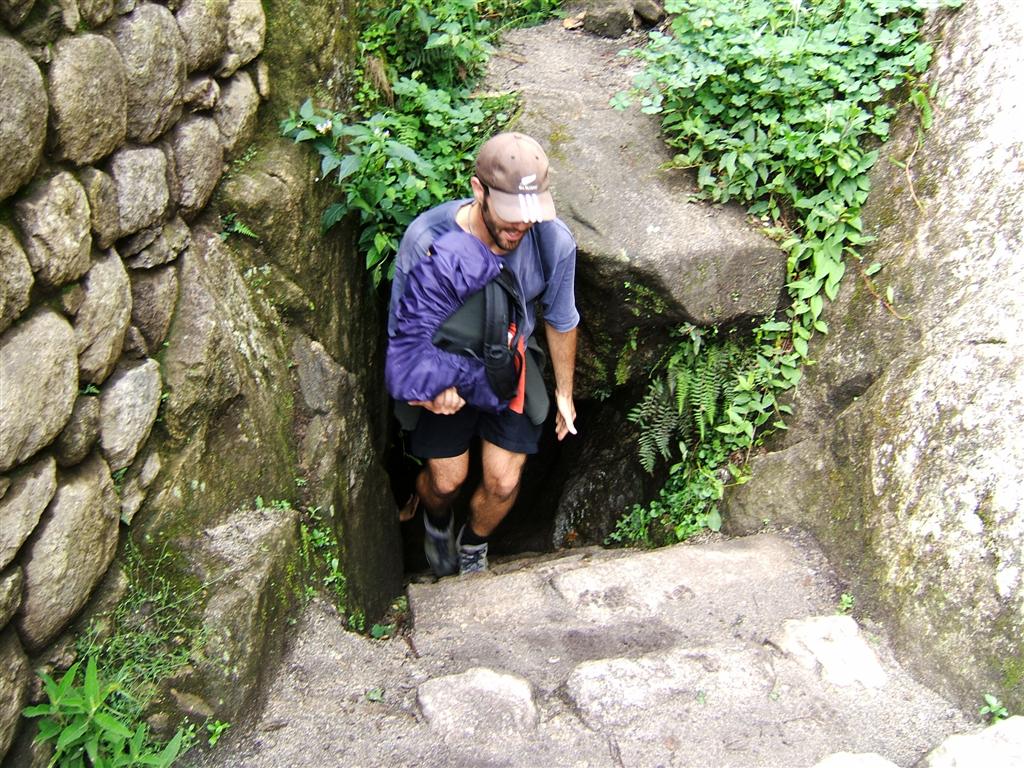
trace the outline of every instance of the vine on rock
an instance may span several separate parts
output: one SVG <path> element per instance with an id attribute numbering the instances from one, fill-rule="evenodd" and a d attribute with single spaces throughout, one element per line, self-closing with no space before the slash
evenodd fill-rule
<path id="1" fill-rule="evenodd" d="M 660 115 L 666 142 L 677 151 L 672 166 L 696 169 L 701 197 L 716 202 L 741 201 L 786 251 L 789 305 L 781 317 L 768 319 L 755 328 L 745 354 L 730 355 L 727 370 L 740 398 L 725 405 L 722 420 L 709 419 L 695 435 L 680 403 L 674 436 L 666 434 L 668 418 L 650 404 L 680 390 L 680 365 L 693 376 L 708 366 L 713 346 L 699 354 L 690 328 L 674 354 L 654 372 L 649 392 L 632 417 L 641 426 L 640 457 L 649 471 L 656 453 L 669 460 L 668 447 L 678 439 L 679 461 L 671 466 L 668 484 L 651 507 L 636 506 L 620 522 L 611 540 L 646 543 L 685 537 L 704 526 L 715 528 L 721 519 L 708 511 L 722 496 L 725 479 L 745 477 L 734 465 L 773 430 L 785 428 L 778 397 L 799 383 L 813 334 L 829 332 L 822 315 L 826 300 L 835 299 L 849 259 L 860 265 L 858 249 L 873 239 L 864 232 L 860 212 L 870 190 L 869 176 L 900 100 L 908 100 L 920 113 L 922 130 L 932 121 L 929 93 L 918 82 L 932 58 L 932 44 L 920 37 L 924 11 L 938 6 L 957 8 L 961 0 L 669 0 L 664 7 L 673 17 L 666 32 L 655 31 L 638 55 L 647 65 L 630 92 L 617 95 L 612 104 L 622 109 L 638 99 L 643 112 Z M 882 267 L 874 263 L 860 271 L 876 296 L 882 297 L 869 278 Z M 887 288 L 883 304 L 895 314 L 892 287 Z"/>

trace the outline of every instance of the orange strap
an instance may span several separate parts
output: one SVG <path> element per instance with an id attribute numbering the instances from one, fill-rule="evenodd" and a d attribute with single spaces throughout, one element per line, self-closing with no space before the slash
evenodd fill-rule
<path id="1" fill-rule="evenodd" d="M 516 359 L 519 367 L 517 382 L 516 393 L 512 398 L 509 405 L 509 409 L 514 412 L 520 414 L 524 413 L 525 405 L 526 361 L 526 355 L 525 351 L 526 341 L 524 337 L 520 336 L 518 340 Z M 515 336 L 516 326 L 514 322 L 509 325 L 509 344 Z"/>

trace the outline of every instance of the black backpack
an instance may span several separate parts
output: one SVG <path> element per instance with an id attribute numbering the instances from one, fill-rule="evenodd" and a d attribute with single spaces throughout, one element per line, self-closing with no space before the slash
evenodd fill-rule
<path id="1" fill-rule="evenodd" d="M 441 326 L 431 339 L 436 346 L 450 352 L 471 357 L 483 363 L 490 386 L 499 399 L 507 402 L 515 396 L 520 375 L 523 368 L 523 358 L 520 345 L 526 314 L 525 304 L 517 291 L 514 279 L 507 270 L 503 269 L 484 288 L 470 296 Z M 510 339 L 508 332 L 513 322 L 516 330 Z"/>

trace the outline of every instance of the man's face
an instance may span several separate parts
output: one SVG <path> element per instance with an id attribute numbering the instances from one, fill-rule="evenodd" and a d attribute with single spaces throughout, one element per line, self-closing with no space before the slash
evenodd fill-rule
<path id="1" fill-rule="evenodd" d="M 481 208 L 482 219 L 488 232 L 498 247 L 505 251 L 510 251 L 516 248 L 527 231 L 532 227 L 532 223 L 522 222 L 507 222 L 496 215 L 490 207 L 489 195 L 485 192 Z"/>

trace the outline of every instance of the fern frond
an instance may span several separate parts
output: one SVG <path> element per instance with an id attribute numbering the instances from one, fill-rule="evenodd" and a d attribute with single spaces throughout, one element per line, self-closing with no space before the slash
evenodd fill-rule
<path id="1" fill-rule="evenodd" d="M 679 418 L 668 392 L 664 379 L 659 378 L 652 380 L 644 397 L 638 405 L 630 411 L 627 417 L 630 422 L 637 424 L 640 428 L 640 435 L 638 439 L 638 454 L 641 464 L 647 472 L 652 472 L 659 455 L 666 459 L 670 456 L 670 440 L 675 433 Z"/>

